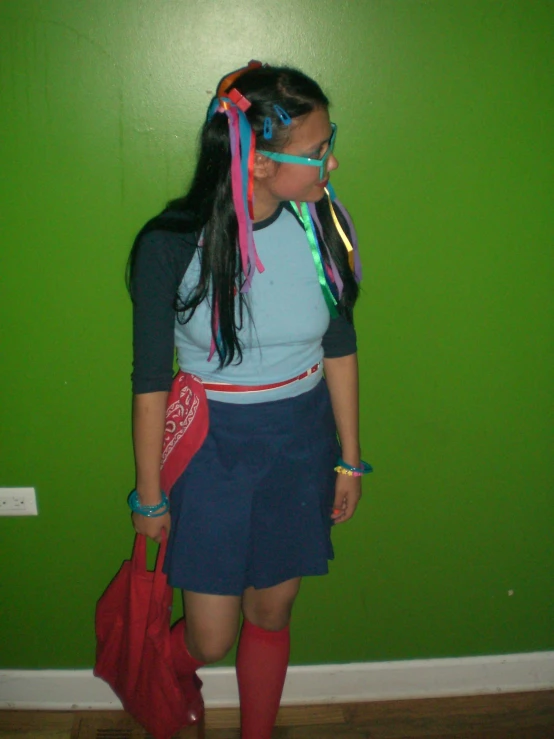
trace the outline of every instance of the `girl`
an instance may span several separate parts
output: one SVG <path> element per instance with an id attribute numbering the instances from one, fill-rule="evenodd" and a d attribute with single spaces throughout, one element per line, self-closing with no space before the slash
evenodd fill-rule
<path id="1" fill-rule="evenodd" d="M 302 576 L 325 574 L 333 554 L 329 530 L 352 517 L 361 495 L 360 476 L 370 469 L 359 457 L 357 348 L 352 316 L 361 273 L 351 219 L 333 195 L 328 176 L 339 166 L 333 152 L 337 129 L 328 116 L 329 101 L 316 82 L 297 70 L 252 63 L 222 79 L 202 130 L 198 163 L 189 192 L 146 226 L 137 237 L 130 259 L 130 287 L 134 305 L 133 433 L 136 463 L 136 489 L 130 497 L 134 530 L 160 542 L 163 529 L 170 534 L 164 568 L 173 587 L 182 588 L 186 618 L 171 629 L 181 675 L 193 677 L 198 666 L 223 659 L 233 645 L 243 616 L 237 659 L 242 739 L 269 739 L 279 705 L 289 657 L 289 621 Z M 186 429 L 191 408 L 209 417 L 209 430 L 193 424 L 180 437 L 170 416 L 185 387 L 189 404 L 182 413 L 179 428 Z M 180 458 L 179 478 L 171 481 L 171 511 L 160 481 L 160 465 L 169 450 Z M 177 437 L 192 440 L 189 464 L 173 445 Z M 180 369 L 168 404 L 175 348 Z M 201 715 L 201 698 L 191 706 L 191 720 Z"/>

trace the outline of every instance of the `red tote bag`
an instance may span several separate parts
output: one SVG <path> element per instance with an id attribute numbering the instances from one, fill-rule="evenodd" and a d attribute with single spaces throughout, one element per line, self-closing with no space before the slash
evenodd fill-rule
<path id="1" fill-rule="evenodd" d="M 165 532 L 159 548 L 155 571 L 148 571 L 146 560 L 146 537 L 136 534 L 132 559 L 125 562 L 98 602 L 96 610 L 96 627 L 97 649 L 94 674 L 107 682 L 121 701 L 125 710 L 130 714 L 156 739 L 168 739 L 185 726 L 195 723 L 190 710 L 191 702 L 198 706 L 200 680 L 195 676 L 180 680 L 174 670 L 170 637 L 170 620 L 173 595 L 162 569 L 167 543 Z"/>

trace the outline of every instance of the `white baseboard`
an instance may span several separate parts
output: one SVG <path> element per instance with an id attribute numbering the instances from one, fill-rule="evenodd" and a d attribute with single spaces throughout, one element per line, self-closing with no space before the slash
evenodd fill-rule
<path id="1" fill-rule="evenodd" d="M 554 689 L 554 651 L 496 656 L 305 666 L 289 667 L 283 698 L 284 705 L 390 700 Z M 0 670 L 0 709 L 55 710 L 105 710 L 122 708 L 119 700 L 102 680 L 95 678 L 90 670 Z M 203 693 L 207 707 L 238 706 L 238 695 L 234 668 L 203 668 L 200 673 L 204 683 Z"/>

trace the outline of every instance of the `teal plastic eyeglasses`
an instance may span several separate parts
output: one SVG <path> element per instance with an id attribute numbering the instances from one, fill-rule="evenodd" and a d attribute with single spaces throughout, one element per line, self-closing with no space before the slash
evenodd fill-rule
<path id="1" fill-rule="evenodd" d="M 322 157 L 318 159 L 310 157 L 304 157 L 278 152 L 273 152 L 262 150 L 258 150 L 259 153 L 277 162 L 297 164 L 320 167 L 320 179 L 323 180 L 326 174 L 326 167 L 328 159 L 333 151 L 335 143 L 337 131 L 337 125 L 331 122 L 332 133 L 328 142 L 328 146 Z"/>

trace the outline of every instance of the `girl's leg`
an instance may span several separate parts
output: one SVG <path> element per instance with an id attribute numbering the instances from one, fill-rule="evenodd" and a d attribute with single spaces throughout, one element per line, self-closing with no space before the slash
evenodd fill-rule
<path id="1" fill-rule="evenodd" d="M 218 661 L 227 653 L 236 639 L 240 610 L 240 597 L 217 596 L 186 592 L 183 595 L 184 600 L 186 619 L 179 620 L 171 629 L 172 653 L 175 669 L 180 681 L 187 703 L 188 723 L 198 723 L 201 719 L 204 710 L 202 697 L 200 692 L 201 682 L 195 674 L 197 669 L 207 662 Z"/>
<path id="2" fill-rule="evenodd" d="M 237 655 L 237 670 L 241 707 L 241 739 L 270 739 L 279 706 L 288 664 L 290 647 L 289 624 L 292 607 L 300 586 L 300 577 L 266 589 L 249 588 L 244 592 L 242 605 L 244 620 Z"/>
<path id="3" fill-rule="evenodd" d="M 196 664 L 195 670 L 203 664 L 217 662 L 225 656 L 234 644 L 238 630 L 240 614 L 241 596 L 229 596 L 213 595 L 183 591 L 184 607 L 186 623 L 186 631 L 183 635 L 187 650 L 191 658 Z"/>

